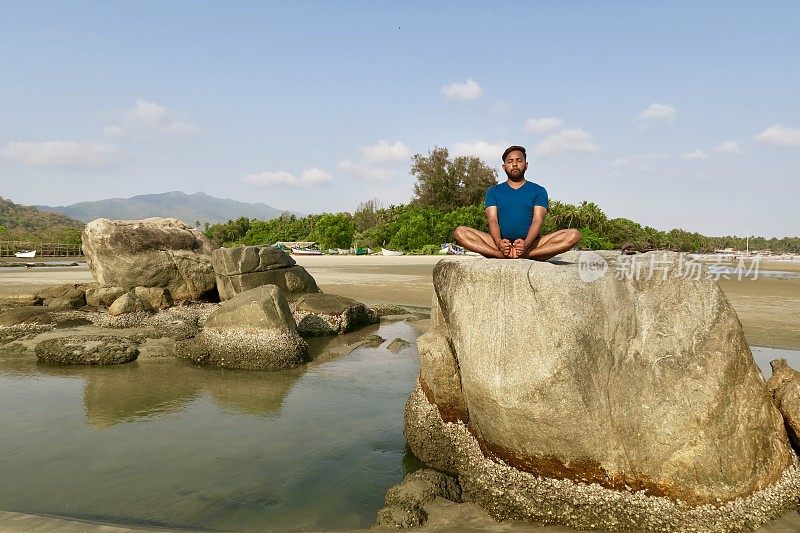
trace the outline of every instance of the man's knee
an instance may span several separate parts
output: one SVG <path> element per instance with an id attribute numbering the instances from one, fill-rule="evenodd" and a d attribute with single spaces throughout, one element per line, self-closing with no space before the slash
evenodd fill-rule
<path id="1" fill-rule="evenodd" d="M 569 243 L 573 246 L 577 244 L 581 240 L 582 236 L 581 232 L 577 229 L 566 229 L 567 235 L 566 237 Z"/>
<path id="2" fill-rule="evenodd" d="M 460 243 L 464 241 L 471 228 L 464 226 L 458 226 L 454 231 L 454 237 L 456 241 Z"/>

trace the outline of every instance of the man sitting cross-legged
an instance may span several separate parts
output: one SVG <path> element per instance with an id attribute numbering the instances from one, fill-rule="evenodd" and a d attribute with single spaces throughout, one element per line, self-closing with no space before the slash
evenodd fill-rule
<path id="1" fill-rule="evenodd" d="M 542 186 L 526 180 L 524 176 L 528 167 L 525 148 L 518 146 L 510 146 L 503 154 L 503 168 L 508 177 L 507 181 L 490 187 L 486 192 L 485 210 L 488 221 L 489 233 L 465 226 L 457 227 L 454 234 L 456 242 L 466 249 L 491 258 L 507 258 L 512 259 L 523 258 L 544 261 L 572 248 L 581 238 L 581 233 L 575 229 L 565 229 L 541 236 L 540 231 L 548 206 L 548 194 Z"/>

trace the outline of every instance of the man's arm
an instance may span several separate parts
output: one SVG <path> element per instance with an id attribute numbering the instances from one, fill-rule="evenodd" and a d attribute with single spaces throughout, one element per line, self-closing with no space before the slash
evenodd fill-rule
<path id="1" fill-rule="evenodd" d="M 502 239 L 500 231 L 499 222 L 497 212 L 497 206 L 490 206 L 485 209 L 489 229 L 489 233 L 493 240 L 497 249 L 501 251 L 505 257 L 509 257 L 511 245 L 510 241 L 506 239 Z"/>
<path id="2" fill-rule="evenodd" d="M 528 252 L 533 248 L 533 244 L 540 235 L 540 231 L 543 224 L 544 218 L 548 210 L 544 206 L 534 206 L 532 223 L 524 240 L 519 239 L 514 243 L 514 247 L 517 248 L 518 256 L 527 256 Z"/>

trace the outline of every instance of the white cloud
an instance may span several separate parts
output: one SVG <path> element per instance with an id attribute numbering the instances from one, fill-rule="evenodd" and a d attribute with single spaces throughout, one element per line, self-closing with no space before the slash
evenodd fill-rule
<path id="1" fill-rule="evenodd" d="M 742 154 L 743 152 L 739 145 L 737 141 L 725 141 L 716 147 L 715 151 L 720 153 L 733 154 Z"/>
<path id="2" fill-rule="evenodd" d="M 476 156 L 495 165 L 501 161 L 503 152 L 509 144 L 503 143 L 490 144 L 484 141 L 475 141 L 467 143 L 454 143 L 452 147 L 453 154 L 457 156 Z"/>
<path id="3" fill-rule="evenodd" d="M 182 135 L 193 134 L 197 132 L 197 127 L 174 117 L 161 105 L 141 99 L 136 99 L 133 107 L 125 110 L 118 124 L 105 128 L 103 132 L 107 136 L 116 138 L 125 137 L 141 139 L 165 135 Z"/>
<path id="4" fill-rule="evenodd" d="M 502 101 L 498 101 L 493 105 L 492 110 L 493 113 L 498 115 L 507 113 L 509 109 L 507 104 L 506 103 Z"/>
<path id="5" fill-rule="evenodd" d="M 119 157 L 120 151 L 112 144 L 93 142 L 54 141 L 37 143 L 27 142 L 16 142 L 8 144 L 0 150 L 0 158 L 28 166 L 61 167 L 94 168 L 105 166 Z"/>
<path id="6" fill-rule="evenodd" d="M 399 165 L 410 162 L 411 151 L 401 141 L 396 141 L 392 144 L 384 140 L 380 140 L 374 145 L 363 147 L 361 151 L 361 157 L 357 160 L 345 159 L 339 162 L 337 166 L 340 170 L 364 180 L 373 181 L 382 181 L 387 180 L 394 176 Z"/>
<path id="7" fill-rule="evenodd" d="M 682 155 L 683 158 L 689 160 L 702 160 L 708 158 L 709 154 L 700 149 L 697 149 L 693 151 Z"/>
<path id="8" fill-rule="evenodd" d="M 314 167 L 304 171 L 299 179 L 291 173 L 285 171 L 265 172 L 250 174 L 243 177 L 242 181 L 249 184 L 262 187 L 277 186 L 300 187 L 308 187 L 327 184 L 333 180 L 332 176 L 321 169 Z"/>
<path id="9" fill-rule="evenodd" d="M 342 160 L 337 165 L 339 169 L 362 179 L 370 181 L 382 181 L 387 180 L 392 177 L 393 173 L 390 169 L 377 165 L 373 165 L 363 161 L 355 162 L 349 159 Z"/>
<path id="10" fill-rule="evenodd" d="M 407 161 L 410 157 L 410 152 L 406 146 L 400 141 L 396 141 L 390 145 L 387 141 L 381 140 L 377 144 L 366 147 L 362 150 L 363 158 L 366 161 L 381 163 L 394 163 Z"/>
<path id="11" fill-rule="evenodd" d="M 599 147 L 594 141 L 591 135 L 579 128 L 573 129 L 563 129 L 556 133 L 550 135 L 543 141 L 536 146 L 534 153 L 540 156 L 547 156 L 561 153 L 580 152 L 588 153 L 597 151 Z"/>
<path id="12" fill-rule="evenodd" d="M 650 124 L 659 122 L 669 124 L 674 123 L 676 115 L 676 108 L 670 105 L 656 103 L 652 103 L 650 106 L 638 114 L 635 121 L 638 123 L 640 128 L 644 129 Z"/>
<path id="13" fill-rule="evenodd" d="M 760 142 L 776 146 L 800 146 L 800 129 L 788 127 L 778 124 L 773 124 L 756 136 L 755 139 Z"/>
<path id="14" fill-rule="evenodd" d="M 563 125 L 562 119 L 558 117 L 543 117 L 539 118 L 532 118 L 527 120 L 524 127 L 526 131 L 536 133 L 545 133 L 553 131 L 559 128 Z"/>
<path id="15" fill-rule="evenodd" d="M 316 167 L 304 171 L 300 178 L 300 183 L 304 185 L 320 185 L 329 183 L 334 180 L 332 176 L 321 169 Z"/>
<path id="16" fill-rule="evenodd" d="M 471 79 L 467 79 L 464 83 L 455 82 L 445 86 L 441 90 L 442 93 L 446 98 L 461 101 L 468 101 L 480 98 L 483 94 L 483 90 L 478 83 Z"/>

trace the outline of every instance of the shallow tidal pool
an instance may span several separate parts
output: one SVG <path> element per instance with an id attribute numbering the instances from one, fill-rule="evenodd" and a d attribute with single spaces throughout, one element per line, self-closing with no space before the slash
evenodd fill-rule
<path id="1" fill-rule="evenodd" d="M 404 406 L 418 374 L 417 329 L 399 320 L 360 331 L 356 338 L 375 332 L 387 340 L 377 347 L 362 346 L 343 356 L 356 335 L 310 340 L 313 361 L 303 368 L 279 372 L 243 372 L 200 367 L 176 358 L 149 359 L 114 367 L 60 367 L 41 364 L 0 353 L 0 510 L 74 518 L 118 524 L 209 530 L 302 530 L 369 528 L 382 504 L 386 490 L 419 464 L 407 450 L 402 432 Z M 793 368 L 800 368 L 800 351 L 752 347 L 754 357 L 765 376 L 770 376 L 769 360 L 785 357 Z M 387 347 L 395 337 L 411 343 L 395 354 Z"/>
<path id="2" fill-rule="evenodd" d="M 371 328 L 387 341 L 377 348 L 359 347 L 347 355 L 332 356 L 326 344 L 339 339 L 314 339 L 311 344 L 314 360 L 304 368 L 274 373 L 230 371 L 200 367 L 176 358 L 146 360 L 115 367 L 55 367 L 0 356 L 0 510 L 78 518 L 121 524 L 216 530 L 295 530 L 370 527 L 389 487 L 399 482 L 416 459 L 407 453 L 402 432 L 404 406 L 420 369 L 415 343 L 418 332 L 402 320 Z M 387 345 L 398 336 L 411 344 L 395 354 L 388 350 Z"/>

